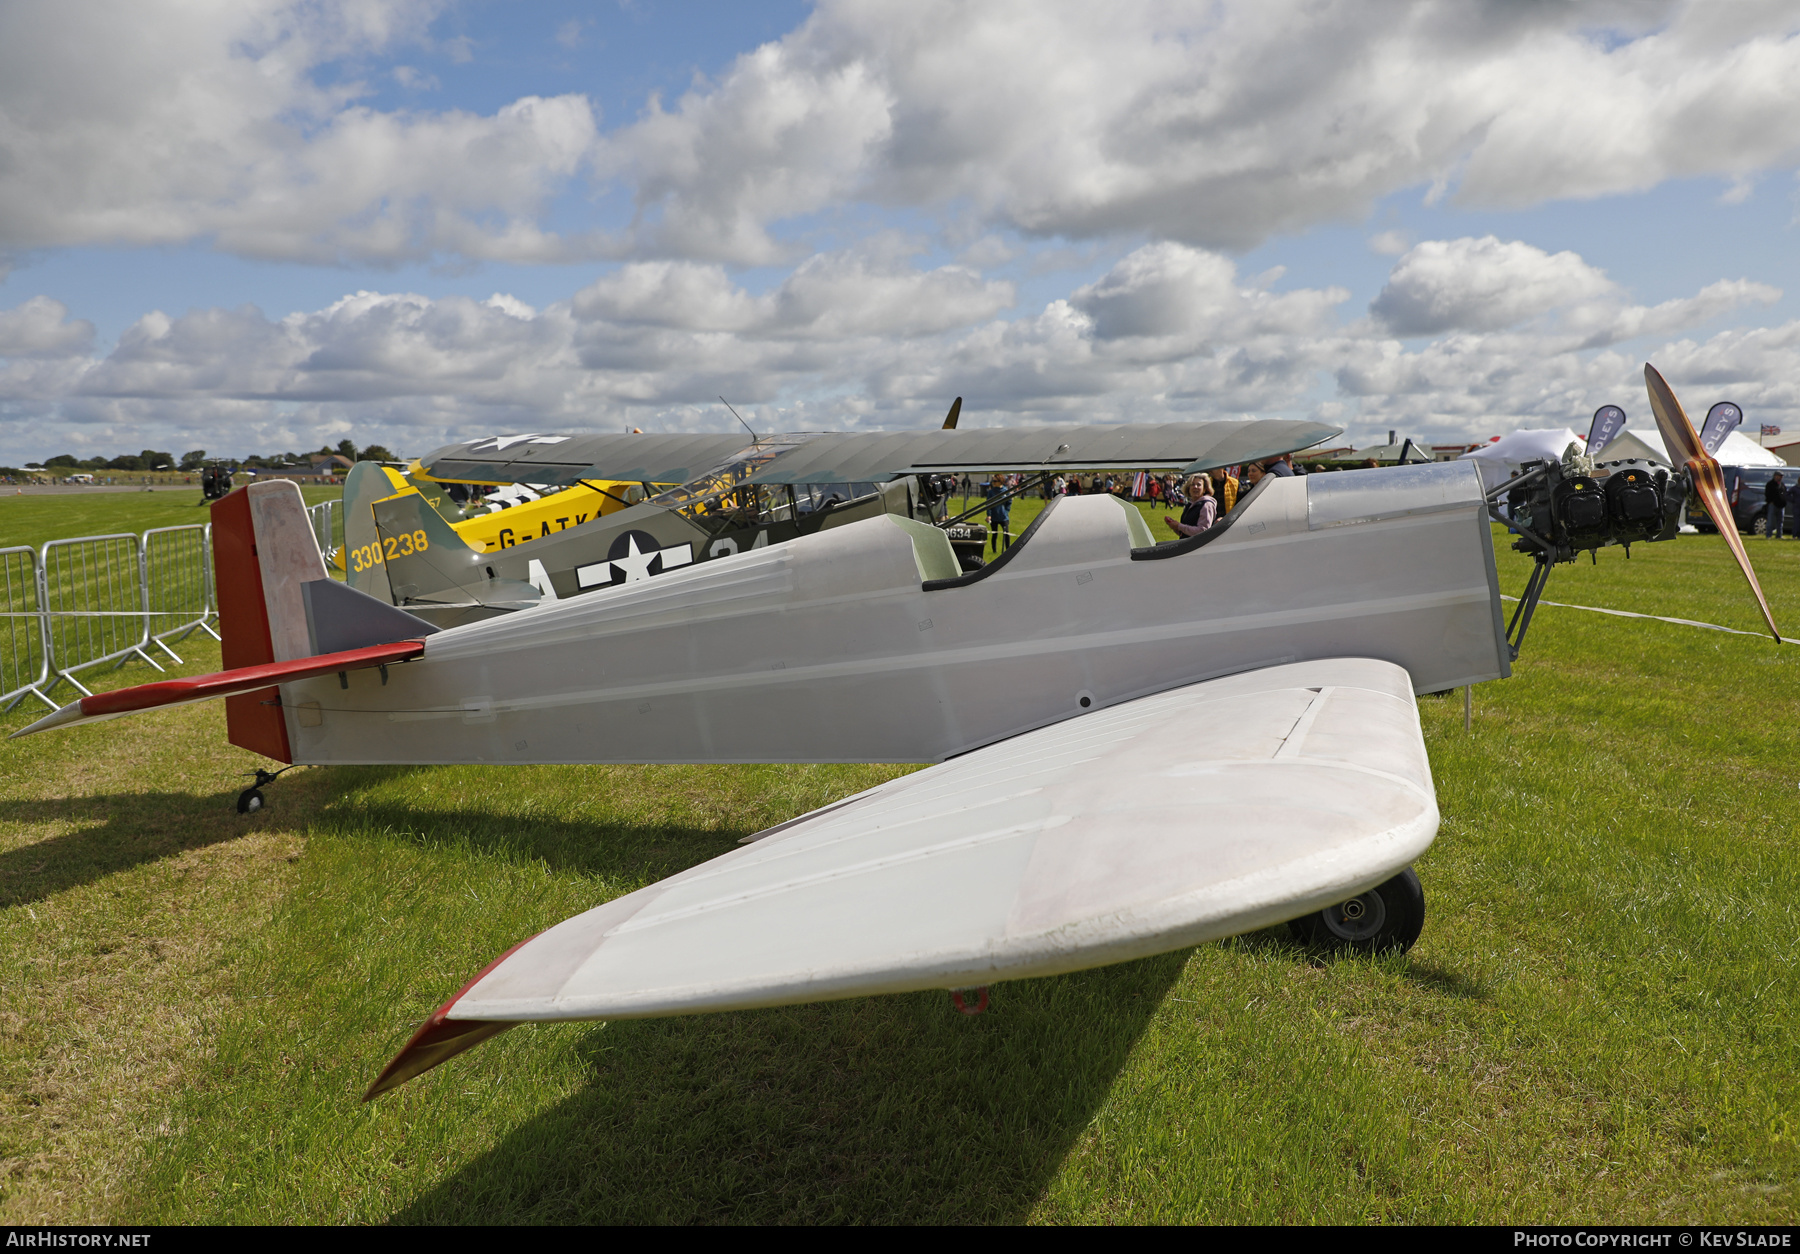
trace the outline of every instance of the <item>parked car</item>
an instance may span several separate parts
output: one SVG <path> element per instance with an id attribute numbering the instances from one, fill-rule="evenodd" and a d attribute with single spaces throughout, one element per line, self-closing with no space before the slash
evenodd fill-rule
<path id="1" fill-rule="evenodd" d="M 1796 519 L 1795 501 L 1792 496 L 1800 468 L 1721 466 L 1726 491 L 1739 531 L 1762 537 L 1766 531 L 1766 506 L 1764 490 L 1772 475 L 1781 470 L 1790 493 L 1790 503 L 1786 512 L 1784 535 L 1800 535 L 1800 520 Z M 1687 510 L 1687 521 L 1704 531 L 1716 530 L 1696 496 L 1690 494 Z"/>

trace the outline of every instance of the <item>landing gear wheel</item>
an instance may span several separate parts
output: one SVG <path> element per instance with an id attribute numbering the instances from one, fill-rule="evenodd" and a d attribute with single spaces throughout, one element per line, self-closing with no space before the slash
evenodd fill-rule
<path id="1" fill-rule="evenodd" d="M 258 769 L 253 772 L 255 781 L 253 785 L 239 794 L 236 804 L 237 812 L 241 814 L 255 813 L 266 806 L 266 799 L 260 789 L 278 779 L 281 775 L 294 768 L 290 765 L 274 772 Z"/>
<path id="2" fill-rule="evenodd" d="M 1422 932 L 1426 906 L 1419 878 L 1410 867 L 1384 883 L 1358 896 L 1290 922 L 1290 932 L 1303 943 L 1331 950 L 1362 954 L 1403 953 L 1410 949 Z"/>

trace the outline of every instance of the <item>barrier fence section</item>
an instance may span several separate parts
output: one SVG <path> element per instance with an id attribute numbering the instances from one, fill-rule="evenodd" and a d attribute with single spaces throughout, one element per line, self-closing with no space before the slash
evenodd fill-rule
<path id="1" fill-rule="evenodd" d="M 5 597 L 4 626 L 0 631 L 0 703 L 9 710 L 34 692 L 55 707 L 40 690 L 49 680 L 48 646 L 39 596 L 38 569 L 39 554 L 33 548 L 23 546 L 0 549 L 0 594 Z"/>
<path id="2" fill-rule="evenodd" d="M 46 694 L 66 680 L 84 696 L 91 692 L 72 675 L 75 670 L 136 656 L 160 671 L 161 667 L 144 648 L 149 639 L 143 580 L 142 539 L 134 533 L 52 540 L 42 547 L 39 575 L 41 601 L 49 642 L 49 662 L 53 677 Z"/>
<path id="3" fill-rule="evenodd" d="M 210 524 L 158 528 L 144 532 L 142 554 L 148 639 L 179 663 L 182 659 L 169 648 L 168 639 L 184 639 L 198 629 L 218 640 L 219 636 L 208 621 L 213 606 L 210 549 Z"/>
<path id="4" fill-rule="evenodd" d="M 342 500 L 331 499 L 309 507 L 307 511 L 311 520 L 315 536 L 321 552 L 327 562 L 331 560 L 333 553 L 343 545 L 343 517 L 341 508 Z"/>
<path id="5" fill-rule="evenodd" d="M 169 645 L 199 630 L 219 638 L 213 627 L 217 602 L 211 574 L 210 525 L 156 528 L 139 535 L 127 533 L 53 540 L 38 548 L 0 549 L 0 594 L 6 599 L 4 627 L 0 629 L 0 704 L 9 711 L 31 695 L 56 708 L 51 694 L 65 681 L 83 695 L 91 694 L 74 673 L 110 662 L 118 666 L 135 657 L 162 669 L 149 650 L 154 648 L 177 662 L 183 661 Z"/>

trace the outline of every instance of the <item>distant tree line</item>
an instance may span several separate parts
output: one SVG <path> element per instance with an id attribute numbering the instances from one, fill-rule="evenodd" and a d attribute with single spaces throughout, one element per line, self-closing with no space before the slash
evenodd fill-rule
<path id="1" fill-rule="evenodd" d="M 146 449 L 135 455 L 125 454 L 110 458 L 104 457 L 78 458 L 72 454 L 61 454 L 46 459 L 42 464 L 45 469 L 67 473 L 76 471 L 121 473 L 155 471 L 196 472 L 208 464 L 217 463 L 229 466 L 262 469 L 309 467 L 319 461 L 337 455 L 352 461 L 399 461 L 398 457 L 383 445 L 373 443 L 359 450 L 352 440 L 344 439 L 334 447 L 325 446 L 312 453 L 286 452 L 262 455 L 254 454 L 239 458 L 211 457 L 205 449 L 189 450 L 178 459 L 171 453 Z M 18 476 L 26 473 L 18 468 L 0 467 L 0 475 Z"/>

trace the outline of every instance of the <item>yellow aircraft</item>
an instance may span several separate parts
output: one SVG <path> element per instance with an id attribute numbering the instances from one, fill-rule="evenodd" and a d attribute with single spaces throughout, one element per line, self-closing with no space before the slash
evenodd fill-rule
<path id="1" fill-rule="evenodd" d="M 454 500 L 440 483 L 424 475 L 417 461 L 405 471 L 374 463 L 360 463 L 354 473 L 359 483 L 346 486 L 346 503 L 354 496 L 367 504 L 412 495 L 418 495 L 450 524 L 464 543 L 477 552 L 493 552 L 549 535 L 638 504 L 646 497 L 645 484 L 608 480 L 585 480 L 571 486 L 541 490 L 510 484 L 484 502 L 472 501 L 465 507 Z M 350 557 L 341 549 L 332 554 L 333 564 L 342 571 Z"/>

